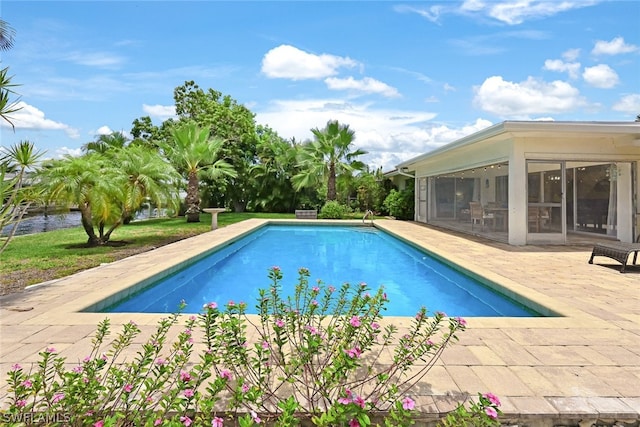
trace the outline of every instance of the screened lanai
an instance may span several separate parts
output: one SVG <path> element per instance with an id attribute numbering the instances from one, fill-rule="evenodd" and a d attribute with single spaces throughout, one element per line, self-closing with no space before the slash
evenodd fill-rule
<path id="1" fill-rule="evenodd" d="M 638 164 L 640 160 L 640 122 L 504 122 L 398 165 L 398 170 L 415 175 L 416 201 L 415 220 L 437 226 L 482 236 L 516 245 L 529 244 L 562 244 L 599 238 L 631 242 L 640 231 L 638 207 Z"/>

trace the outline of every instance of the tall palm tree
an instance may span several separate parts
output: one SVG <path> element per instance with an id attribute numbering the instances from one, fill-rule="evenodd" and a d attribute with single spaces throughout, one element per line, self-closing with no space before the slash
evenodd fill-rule
<path id="1" fill-rule="evenodd" d="M 224 176 L 235 177 L 238 175 L 230 164 L 219 158 L 219 154 L 223 141 L 219 139 L 210 139 L 208 128 L 202 128 L 192 122 L 184 122 L 173 129 L 172 133 L 173 139 L 172 143 L 163 143 L 161 147 L 169 160 L 177 169 L 186 175 L 187 183 L 187 189 L 185 201 L 187 209 L 186 214 L 187 222 L 199 222 L 200 204 L 199 184 L 201 175 L 213 179 Z"/>
<path id="2" fill-rule="evenodd" d="M 352 144 L 355 138 L 355 132 L 349 128 L 349 125 L 342 125 L 336 120 L 329 120 L 323 129 L 315 128 L 311 130 L 314 135 L 314 140 L 303 147 L 299 156 L 299 166 L 302 170 L 293 177 L 292 181 L 297 192 L 303 188 L 317 186 L 326 182 L 327 186 L 327 201 L 332 201 L 337 199 L 336 183 L 337 175 L 363 169 L 365 164 L 355 159 L 359 156 L 366 154 L 366 151 L 359 149 L 352 151 Z"/>

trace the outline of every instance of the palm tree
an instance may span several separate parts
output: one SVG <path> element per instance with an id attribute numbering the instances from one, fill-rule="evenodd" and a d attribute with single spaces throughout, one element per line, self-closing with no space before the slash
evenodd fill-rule
<path id="1" fill-rule="evenodd" d="M 145 202 L 149 201 L 159 208 L 168 207 L 177 211 L 179 204 L 178 191 L 180 176 L 173 166 L 160 156 L 158 152 L 143 146 L 130 146 L 124 149 L 115 150 L 114 159 L 119 169 L 121 194 L 120 201 L 122 214 L 121 218 L 106 235 L 108 239 L 112 231 L 122 223 L 126 223 Z"/>
<path id="2" fill-rule="evenodd" d="M 336 120 L 330 120 L 324 129 L 315 128 L 311 130 L 314 135 L 314 140 L 303 147 L 299 156 L 299 166 L 302 170 L 292 178 L 296 191 L 306 187 L 317 186 L 326 182 L 327 186 L 327 201 L 337 200 L 336 181 L 337 175 L 364 169 L 364 164 L 355 158 L 368 152 L 360 149 L 350 152 L 355 136 L 355 132 L 349 128 L 349 125 L 342 125 Z"/>
<path id="3" fill-rule="evenodd" d="M 231 165 L 217 157 L 224 141 L 217 139 L 210 139 L 208 128 L 202 128 L 192 122 L 185 122 L 172 130 L 173 144 L 165 143 L 161 146 L 170 162 L 187 176 L 187 189 L 185 201 L 187 209 L 186 214 L 187 222 L 199 222 L 200 204 L 199 185 L 201 176 L 213 179 L 224 176 L 234 177 L 238 175 Z"/>
<path id="4" fill-rule="evenodd" d="M 10 49 L 13 47 L 15 36 L 15 30 L 4 20 L 0 19 L 0 51 L 5 51 Z"/>
<path id="5" fill-rule="evenodd" d="M 30 186 L 24 187 L 28 172 L 34 172 L 44 152 L 37 150 L 32 142 L 26 140 L 0 151 L 0 186 L 2 197 L 2 205 L 0 209 L 0 230 L 7 226 L 12 226 L 0 249 L 0 253 L 5 249 L 15 234 L 18 225 L 32 204 L 39 200 L 39 195 L 35 188 Z"/>
<path id="6" fill-rule="evenodd" d="M 90 152 L 105 153 L 111 150 L 124 148 L 128 141 L 128 138 L 121 132 L 112 132 L 111 134 L 101 135 L 98 136 L 95 141 L 89 142 L 83 145 L 82 148 L 83 151 L 88 153 Z"/>
<path id="7" fill-rule="evenodd" d="M 45 164 L 38 176 L 40 184 L 46 193 L 48 200 L 63 203 L 68 206 L 76 206 L 81 214 L 81 224 L 88 237 L 87 245 L 96 246 L 106 243 L 94 231 L 94 217 L 98 222 L 117 221 L 121 216 L 121 209 L 112 202 L 118 193 L 117 174 L 111 164 L 102 155 L 93 153 L 78 157 L 68 155 L 61 159 L 53 160 Z"/>

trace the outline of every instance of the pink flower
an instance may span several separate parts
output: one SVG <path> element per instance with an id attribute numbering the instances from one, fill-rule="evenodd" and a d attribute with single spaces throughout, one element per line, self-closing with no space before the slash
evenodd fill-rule
<path id="1" fill-rule="evenodd" d="M 344 404 L 346 405 L 351 403 L 353 401 L 350 398 L 346 397 L 341 397 L 339 398 L 338 399 L 338 403 Z"/>
<path id="2" fill-rule="evenodd" d="M 495 395 L 491 393 L 487 393 L 483 395 L 483 396 L 489 400 L 492 404 L 496 406 L 500 406 L 501 404 L 501 403 L 498 397 Z"/>
<path id="3" fill-rule="evenodd" d="M 349 422 L 349 427 L 360 427 L 360 425 L 359 421 L 355 419 L 351 419 Z"/>
<path id="4" fill-rule="evenodd" d="M 259 417 L 256 413 L 255 411 L 251 411 L 251 416 L 254 422 L 258 424 L 262 423 L 261 422 L 261 419 Z"/>
<path id="5" fill-rule="evenodd" d="M 275 325 L 280 328 L 284 327 L 285 324 L 283 320 L 282 319 L 278 319 L 275 321 Z"/>
<path id="6" fill-rule="evenodd" d="M 316 286 L 312 288 L 312 291 L 317 293 L 318 291 L 319 293 L 320 288 Z"/>
<path id="7" fill-rule="evenodd" d="M 21 399 L 17 401 L 16 402 L 16 406 L 20 407 L 21 408 L 27 405 L 25 404 L 27 403 L 25 399 Z"/>
<path id="8" fill-rule="evenodd" d="M 87 363 L 91 360 L 90 356 L 87 356 L 83 359 L 83 363 Z"/>
<path id="9" fill-rule="evenodd" d="M 206 304 L 204 304 L 203 308 L 206 309 L 216 309 L 217 307 L 217 303 L 215 302 L 210 302 Z"/>
<path id="10" fill-rule="evenodd" d="M 465 327 L 467 325 L 467 321 L 463 318 L 459 317 L 456 317 L 455 319 L 460 326 Z"/>
<path id="11" fill-rule="evenodd" d="M 329 286 L 328 289 L 329 292 L 331 293 L 335 292 L 336 288 L 333 286 Z"/>
<path id="12" fill-rule="evenodd" d="M 361 324 L 360 318 L 358 316 L 354 316 L 350 319 L 349 323 L 354 327 L 359 327 Z"/>
<path id="13" fill-rule="evenodd" d="M 63 399 L 64 397 L 64 393 L 57 393 L 53 395 L 52 403 L 57 403 Z"/>
<path id="14" fill-rule="evenodd" d="M 226 304 L 230 307 L 231 307 L 235 306 L 235 302 L 232 300 L 231 300 Z"/>
<path id="15" fill-rule="evenodd" d="M 353 403 L 354 403 L 364 409 L 365 407 L 365 401 L 361 396 L 357 396 L 353 399 Z"/>
<path id="16" fill-rule="evenodd" d="M 12 371 L 17 371 L 22 369 L 21 365 L 17 364 L 14 364 L 12 367 Z"/>
<path id="17" fill-rule="evenodd" d="M 311 305 L 316 306 L 318 306 L 318 302 L 316 300 L 312 300 L 311 303 Z"/>
<path id="18" fill-rule="evenodd" d="M 186 382 L 190 381 L 192 378 L 189 372 L 185 371 L 181 371 L 180 373 L 180 377 L 181 381 Z"/>
<path id="19" fill-rule="evenodd" d="M 345 351 L 346 354 L 351 358 L 358 358 L 361 356 L 362 352 L 360 348 L 358 347 L 354 347 L 354 348 L 346 350 Z"/>
<path id="20" fill-rule="evenodd" d="M 28 380 L 26 380 L 21 383 L 21 384 L 23 387 L 28 388 L 32 387 L 32 381 Z"/>
<path id="21" fill-rule="evenodd" d="M 123 391 L 126 393 L 130 393 L 132 391 L 133 387 L 131 384 L 127 384 L 123 387 Z"/>
<path id="22" fill-rule="evenodd" d="M 188 427 L 189 426 L 192 424 L 192 420 L 188 417 L 186 416 L 182 416 L 181 415 L 180 420 L 184 426 Z"/>
<path id="23" fill-rule="evenodd" d="M 219 417 L 214 417 L 211 424 L 212 424 L 212 427 L 223 427 L 223 419 Z"/>
<path id="24" fill-rule="evenodd" d="M 261 345 L 264 350 L 265 348 L 265 350 L 269 348 L 270 346 L 270 345 L 267 341 L 263 341 Z"/>
<path id="25" fill-rule="evenodd" d="M 45 352 L 50 353 L 55 353 L 56 351 L 56 349 L 52 347 L 50 347 L 45 349 Z"/>
<path id="26" fill-rule="evenodd" d="M 166 360 L 162 358 L 158 358 L 155 360 L 155 364 L 159 366 L 165 365 L 166 364 Z"/>
<path id="27" fill-rule="evenodd" d="M 380 327 L 380 325 L 378 323 L 374 322 L 371 325 L 372 329 L 374 330 L 378 330 Z"/>
<path id="28" fill-rule="evenodd" d="M 102 420 L 101 420 L 97 421 L 97 422 L 93 424 L 93 427 L 103 427 L 104 425 L 104 421 Z"/>
<path id="29" fill-rule="evenodd" d="M 162 424 L 163 423 L 162 419 L 158 418 L 160 419 L 156 419 L 154 422 L 154 426 L 158 426 Z"/>
<path id="30" fill-rule="evenodd" d="M 407 395 L 402 401 L 402 405 L 403 409 L 408 410 L 413 410 L 415 407 L 415 401 L 409 397 Z"/>
<path id="31" fill-rule="evenodd" d="M 76 367 L 72 368 L 72 372 L 77 373 L 75 374 L 79 374 L 83 372 L 83 367 L 81 366 L 74 366 Z"/>
<path id="32" fill-rule="evenodd" d="M 184 390 L 184 396 L 188 398 L 192 398 L 194 395 L 194 390 L 192 389 L 188 389 Z"/>
<path id="33" fill-rule="evenodd" d="M 247 393 L 250 389 L 249 385 L 245 383 L 245 384 L 242 385 L 241 389 L 243 393 Z"/>
<path id="34" fill-rule="evenodd" d="M 498 415 L 496 410 L 492 407 L 488 407 L 484 410 L 487 416 L 492 419 L 497 419 Z"/>
<path id="35" fill-rule="evenodd" d="M 232 380 L 232 374 L 229 370 L 225 369 L 223 369 L 220 374 L 220 377 L 227 380 Z"/>

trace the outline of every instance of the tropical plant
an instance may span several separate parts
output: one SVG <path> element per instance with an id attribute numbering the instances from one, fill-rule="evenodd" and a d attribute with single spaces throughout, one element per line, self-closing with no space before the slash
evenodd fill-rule
<path id="1" fill-rule="evenodd" d="M 250 170 L 256 161 L 256 128 L 253 113 L 245 106 L 239 103 L 229 95 L 224 95 L 220 92 L 212 89 L 204 90 L 193 81 L 186 81 L 183 85 L 175 88 L 174 93 L 176 112 L 179 120 L 190 120 L 196 123 L 201 127 L 208 129 L 211 137 L 222 141 L 219 157 L 232 165 L 236 175 L 226 175 L 224 179 L 204 180 L 204 183 L 223 188 L 225 199 L 223 203 L 231 205 L 236 212 L 244 211 L 250 202 L 250 198 L 254 184 Z"/>
<path id="2" fill-rule="evenodd" d="M 252 202 L 250 208 L 272 212 L 291 212 L 296 208 L 297 194 L 291 183 L 291 176 L 295 170 L 296 156 L 296 146 L 281 137 L 274 131 L 268 127 L 258 126 L 257 164 L 253 165 L 251 170 L 254 186 L 251 197 Z"/>
<path id="3" fill-rule="evenodd" d="M 413 181 L 408 181 L 407 187 L 403 190 L 399 191 L 395 189 L 392 189 L 384 201 L 384 206 L 390 214 L 398 219 L 411 220 L 414 216 L 415 202 L 414 185 Z"/>
<path id="4" fill-rule="evenodd" d="M 2 198 L 2 205 L 0 209 L 0 230 L 9 228 L 0 248 L 0 253 L 6 248 L 15 234 L 19 223 L 33 203 L 41 201 L 41 195 L 34 186 L 25 186 L 28 172 L 35 172 L 44 152 L 37 150 L 33 143 L 25 140 L 6 149 L 0 150 L 0 186 Z"/>
<path id="5" fill-rule="evenodd" d="M 185 196 L 187 222 L 199 222 L 200 206 L 200 193 L 199 185 L 201 177 L 215 178 L 225 176 L 235 177 L 237 174 L 230 164 L 219 158 L 222 140 L 210 138 L 209 129 L 200 127 L 194 121 L 186 121 L 174 128 L 172 133 L 173 137 L 172 143 L 165 143 L 160 146 L 169 160 L 178 170 L 186 175 L 187 183 L 186 198 Z"/>
<path id="6" fill-rule="evenodd" d="M 39 182 L 49 200 L 71 207 L 77 207 L 81 214 L 81 224 L 88 237 L 87 245 L 92 246 L 103 245 L 110 241 L 112 233 L 129 219 L 141 206 L 145 201 L 153 201 L 158 206 L 177 207 L 177 181 L 179 176 L 173 167 L 156 152 L 143 147 L 132 146 L 124 148 L 114 148 L 104 153 L 92 152 L 79 157 L 68 156 L 64 158 L 47 162 L 38 175 Z"/>
<path id="7" fill-rule="evenodd" d="M 104 154 L 110 151 L 114 151 L 125 147 L 128 141 L 128 139 L 123 132 L 111 132 L 113 133 L 100 135 L 93 141 L 87 143 L 82 146 L 82 150 L 87 153 L 92 152 L 100 153 Z"/>
<path id="8" fill-rule="evenodd" d="M 365 165 L 355 158 L 366 153 L 366 151 L 359 149 L 352 151 L 352 146 L 355 136 L 355 132 L 349 128 L 349 125 L 342 125 L 336 120 L 329 120 L 324 129 L 315 128 L 311 130 L 314 135 L 314 140 L 305 144 L 299 154 L 298 163 L 300 170 L 292 179 L 296 191 L 308 187 L 316 187 L 326 182 L 327 188 L 326 201 L 335 201 L 337 197 L 336 184 L 336 177 L 341 174 L 350 174 L 356 171 L 364 169 Z"/>
<path id="9" fill-rule="evenodd" d="M 10 49 L 13 47 L 15 36 L 15 30 L 4 20 L 0 19 L 0 51 L 5 51 Z"/>
<path id="10" fill-rule="evenodd" d="M 319 217 L 325 219 L 340 219 L 344 217 L 348 213 L 350 209 L 346 206 L 337 201 L 327 201 L 321 208 Z"/>

